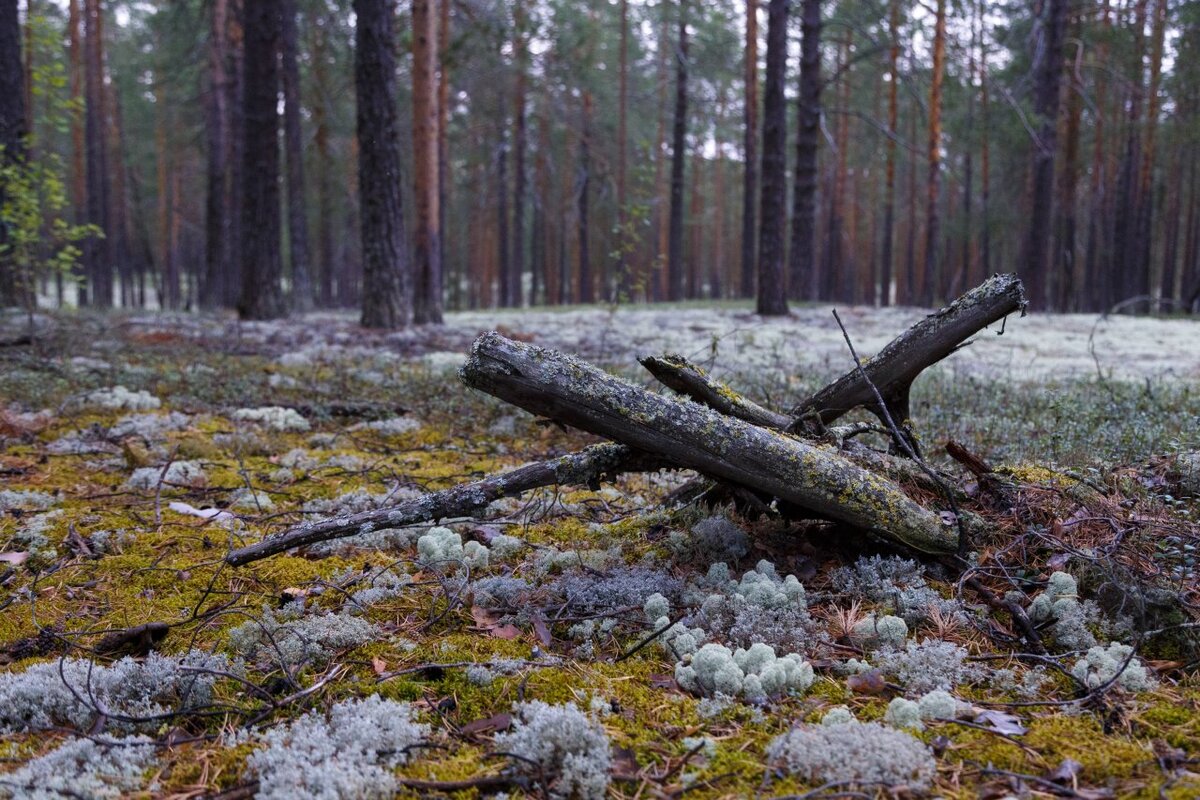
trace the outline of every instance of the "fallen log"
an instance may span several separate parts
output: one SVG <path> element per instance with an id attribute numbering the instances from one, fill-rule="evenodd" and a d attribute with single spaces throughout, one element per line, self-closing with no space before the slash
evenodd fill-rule
<path id="1" fill-rule="evenodd" d="M 510 340 L 493 331 L 478 337 L 460 374 L 466 384 L 528 411 L 610 439 L 679 466 L 694 469 L 713 478 L 756 490 L 816 513 L 870 531 L 920 551 L 934 553 L 954 552 L 957 546 L 958 533 L 937 514 L 917 504 L 894 483 L 859 466 L 831 450 L 720 413 L 698 403 L 654 394 L 562 353 Z"/>
<path id="2" fill-rule="evenodd" d="M 793 419 L 765 408 L 749 400 L 732 388 L 708 375 L 704 370 L 680 355 L 644 356 L 638 360 L 663 385 L 721 413 L 773 430 L 786 431 Z M 850 437 L 870 427 L 859 423 L 846 429 L 832 428 L 824 431 L 823 439 L 835 444 L 844 456 L 866 468 L 896 480 L 916 485 L 928 491 L 939 493 L 944 491 L 942 483 L 931 478 L 914 462 L 906 458 L 875 451 L 868 447 L 850 441 Z"/>
<path id="3" fill-rule="evenodd" d="M 863 364 L 866 379 L 856 367 L 791 410 L 790 431 L 818 434 L 830 423 L 857 407 L 863 406 L 880 415 L 871 383 L 879 390 L 894 420 L 904 426 L 909 417 L 909 394 L 912 383 L 922 371 L 943 359 L 964 345 L 967 339 L 989 325 L 1015 312 L 1024 313 L 1026 302 L 1021 281 L 1015 274 L 993 276 L 946 307 L 928 316 L 911 327 Z"/>
<path id="4" fill-rule="evenodd" d="M 618 444 L 600 444 L 553 459 L 531 464 L 477 481 L 430 493 L 422 497 L 397 505 L 297 526 L 256 543 L 230 551 L 224 560 L 230 565 L 239 566 L 295 548 L 384 529 L 477 513 L 493 501 L 541 487 L 559 484 L 597 486 L 601 480 L 624 472 L 653 471 L 665 465 L 659 460 Z"/>

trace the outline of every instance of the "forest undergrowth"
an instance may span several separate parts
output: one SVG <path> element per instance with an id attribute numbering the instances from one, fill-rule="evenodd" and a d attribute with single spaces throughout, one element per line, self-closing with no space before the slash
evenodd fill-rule
<path id="1" fill-rule="evenodd" d="M 447 795 L 529 797 L 1195 797 L 1200 795 L 1200 613 L 1195 561 L 1200 534 L 1200 392 L 1183 380 L 1123 380 L 1100 373 L 1031 380 L 973 372 L 950 361 L 917 382 L 912 421 L 933 464 L 955 476 L 966 475 L 943 451 L 951 438 L 995 467 L 967 481 L 961 502 L 979 516 L 964 570 L 906 553 L 826 522 L 794 523 L 732 507 L 695 505 L 675 492 L 688 476 L 664 472 L 625 476 L 603 488 L 562 487 L 492 504 L 483 517 L 379 530 L 232 568 L 225 553 L 304 521 L 353 514 L 572 450 L 590 441 L 463 388 L 455 374 L 469 339 L 449 328 L 383 334 L 309 320 L 242 326 L 209 318 L 47 316 L 31 342 L 14 335 L 0 355 L 0 797 L 371 797 Z M 786 346 L 739 367 L 726 364 L 717 375 L 754 399 L 784 410 L 851 362 L 801 368 Z M 506 335 L 554 345 L 509 314 Z M 649 386 L 621 353 L 600 363 Z M 694 345 L 718 362 L 723 341 L 702 331 Z"/>

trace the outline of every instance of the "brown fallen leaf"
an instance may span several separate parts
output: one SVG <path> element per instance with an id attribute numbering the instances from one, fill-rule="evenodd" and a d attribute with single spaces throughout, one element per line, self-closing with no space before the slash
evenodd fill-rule
<path id="1" fill-rule="evenodd" d="M 382 675 L 386 673 L 388 665 L 386 661 L 378 657 L 372 657 L 371 662 L 373 670 L 377 675 Z"/>
<path id="2" fill-rule="evenodd" d="M 873 669 L 864 673 L 852 675 L 847 679 L 847 688 L 856 694 L 875 696 L 883 693 L 886 688 L 886 682 L 881 672 L 877 669 Z"/>
<path id="3" fill-rule="evenodd" d="M 500 731 L 508 729 L 512 723 L 512 715 L 506 712 L 502 712 L 487 718 L 475 720 L 466 724 L 460 729 L 462 734 L 469 735 L 475 735 Z"/>
<path id="4" fill-rule="evenodd" d="M 9 552 L 0 552 L 0 563 L 8 563 L 14 565 L 19 565 L 24 563 L 29 557 L 29 551 L 11 551 Z"/>
<path id="5" fill-rule="evenodd" d="M 493 626 L 488 630 L 489 634 L 494 637 L 509 640 L 515 639 L 521 636 L 521 630 L 514 625 L 510 624 Z"/>
<path id="6" fill-rule="evenodd" d="M 539 641 L 542 645 L 547 647 L 552 644 L 553 638 L 549 628 L 545 620 L 540 613 L 534 612 L 532 615 L 532 624 L 536 635 Z"/>
<path id="7" fill-rule="evenodd" d="M 654 688 L 675 690 L 679 688 L 673 676 L 665 674 L 652 674 L 649 678 L 650 685 Z"/>

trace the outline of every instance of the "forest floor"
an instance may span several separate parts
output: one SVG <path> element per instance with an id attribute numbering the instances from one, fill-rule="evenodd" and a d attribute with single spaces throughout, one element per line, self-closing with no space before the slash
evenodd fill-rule
<path id="1" fill-rule="evenodd" d="M 1009 504 L 986 503 L 984 487 L 964 482 L 988 529 L 973 546 L 971 573 L 1035 622 L 1048 652 L 1031 654 L 1011 616 L 991 610 L 957 573 L 827 524 L 795 524 L 667 501 L 686 476 L 666 472 L 626 476 L 595 491 L 569 486 L 492 504 L 483 518 L 373 532 L 232 568 L 225 553 L 306 520 L 350 515 L 578 448 L 592 439 L 538 421 L 461 385 L 454 373 L 483 329 L 573 352 L 648 386 L 634 356 L 679 351 L 754 399 L 783 411 L 853 364 L 827 306 L 811 306 L 768 322 L 739 307 L 557 310 L 450 314 L 446 326 L 385 333 L 360 330 L 349 315 L 321 314 L 274 324 L 180 315 L 39 315 L 33 342 L 22 341 L 25 318 L 0 319 L 0 494 L 0 797 L 405 796 L 638 797 L 854 796 L 1195 798 L 1200 795 L 1200 583 L 1194 565 L 1200 538 L 1200 491 L 1200 443 L 1200 324 L 1184 319 L 1036 315 L 1007 321 L 1002 337 L 986 331 L 914 386 L 912 423 L 939 469 L 961 473 L 941 452 L 952 438 L 997 466 Z M 916 309 L 861 309 L 841 312 L 858 352 L 868 356 L 921 315 Z M 743 648 L 735 678 L 706 677 L 684 639 Z M 797 658 L 751 687 L 749 660 L 775 660 L 756 644 Z"/>

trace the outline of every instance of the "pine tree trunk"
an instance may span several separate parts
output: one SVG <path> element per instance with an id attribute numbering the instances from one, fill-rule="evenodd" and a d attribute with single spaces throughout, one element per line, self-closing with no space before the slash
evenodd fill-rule
<path id="1" fill-rule="evenodd" d="M 758 14 L 759 0 L 746 0 L 746 13 L 747 17 L 744 59 L 744 81 L 745 85 L 744 108 L 743 170 L 740 297 L 754 297 L 756 262 L 756 216 L 758 197 L 758 83 Z"/>
<path id="2" fill-rule="evenodd" d="M 756 313 L 763 315 L 786 315 L 788 290 L 784 261 L 783 237 L 786 195 L 785 179 L 787 128 L 784 84 L 786 79 L 788 10 L 788 0 L 770 0 L 768 7 L 768 25 L 765 81 L 764 90 L 760 220 L 758 257 Z"/>
<path id="3" fill-rule="evenodd" d="M 619 11 L 620 19 L 618 97 L 617 163 L 617 239 L 616 243 L 617 253 L 618 291 L 617 302 L 627 302 L 633 300 L 633 283 L 628 262 L 629 233 L 628 228 L 627 205 L 628 97 L 628 61 L 629 39 L 628 0 L 620 0 Z"/>
<path id="4" fill-rule="evenodd" d="M 1062 311 L 1078 311 L 1082 281 L 1076 256 L 1077 243 L 1076 190 L 1077 185 L 1082 105 L 1081 87 L 1077 87 L 1073 78 L 1069 77 L 1065 89 L 1068 95 L 1062 170 L 1058 178 L 1059 194 L 1056 213 L 1058 221 L 1050 275 L 1052 279 L 1051 306 Z M 1082 26 L 1081 16 L 1077 12 L 1071 20 L 1072 40 L 1079 40 Z"/>
<path id="5" fill-rule="evenodd" d="M 509 295 L 513 301 L 513 305 L 519 307 L 524 304 L 523 278 L 526 264 L 525 242 L 526 238 L 525 214 L 527 202 L 527 109 L 528 58 L 527 49 L 527 19 L 524 0 L 518 0 L 515 11 L 513 40 L 515 59 L 516 73 L 513 113 L 514 180 L 513 195 L 513 245 Z"/>
<path id="6" fill-rule="evenodd" d="M 413 183 L 415 214 L 413 245 L 413 301 L 414 321 L 419 324 L 431 323 L 440 324 L 442 319 L 440 220 L 438 184 L 437 33 L 437 17 L 433 5 L 437 0 L 414 0 L 412 4 L 412 134 L 414 158 Z"/>
<path id="7" fill-rule="evenodd" d="M 317 87 L 313 100 L 314 143 L 316 148 L 317 194 L 317 250 L 319 306 L 323 308 L 333 307 L 334 301 L 334 278 L 335 274 L 333 236 L 334 221 L 332 152 L 330 145 L 330 132 L 329 113 L 327 108 L 328 86 L 324 68 L 325 36 L 323 26 L 317 26 L 313 44 L 314 77 Z"/>
<path id="8" fill-rule="evenodd" d="M 1067 18 L 1067 0 L 1048 0 L 1043 5 L 1043 16 L 1038 26 L 1039 35 L 1033 67 L 1034 113 L 1038 125 L 1032 153 L 1032 182 L 1033 192 L 1027 239 L 1022 260 L 1030 288 L 1030 298 L 1035 307 L 1051 307 L 1051 298 L 1048 294 L 1054 281 L 1048 276 L 1056 261 L 1050 258 L 1049 248 L 1052 220 L 1055 159 L 1057 147 L 1057 121 L 1062 70 L 1062 54 Z"/>
<path id="9" fill-rule="evenodd" d="M 301 120 L 301 87 L 298 60 L 297 0 L 281 0 L 281 76 L 285 104 L 284 121 L 288 223 L 292 285 L 292 308 L 300 312 L 311 310 L 313 303 L 312 273 L 308 234 L 306 185 L 304 171 L 304 147 Z"/>
<path id="10" fill-rule="evenodd" d="M 446 219 L 450 188 L 448 141 L 449 132 L 450 76 L 449 54 L 450 48 L 451 0 L 436 0 L 439 12 L 438 31 L 437 90 L 438 128 L 437 134 L 438 184 L 438 259 L 441 269 L 443 282 L 454 275 L 447 265 L 446 236 Z M 455 308 L 461 308 L 460 282 L 453 279 L 451 290 L 452 302 Z"/>
<path id="11" fill-rule="evenodd" d="M 801 48 L 799 90 L 797 98 L 797 131 L 793 191 L 794 195 L 789 266 L 789 296 L 796 299 L 809 295 L 828 300 L 828 283 L 819 279 L 816 268 L 816 224 L 817 162 L 820 120 L 821 66 L 820 52 L 821 20 L 821 0 L 801 0 Z"/>
<path id="12" fill-rule="evenodd" d="M 1152 16 L 1152 32 L 1149 59 L 1150 76 L 1148 85 L 1146 123 L 1146 140 L 1140 172 L 1139 196 L 1141 200 L 1138 210 L 1137 252 L 1139 269 L 1146 274 L 1145 283 L 1153 291 L 1153 271 L 1151 258 L 1153 223 L 1153 180 L 1156 151 L 1165 32 L 1168 9 L 1166 0 L 1156 0 Z"/>
<path id="13" fill-rule="evenodd" d="M 6 166 L 22 162 L 25 154 L 26 115 L 21 47 L 21 29 L 18 12 L 17 0 L 0 0 L 0 149 L 0 165 Z M 35 289 L 30 284 L 31 276 L 23 273 L 20 265 L 6 253 L 0 252 L 0 308 L 10 303 L 28 306 L 29 294 Z M 0 225 L 0 251 L 7 245 L 7 233 L 4 225 Z M 5 203 L 4 186 L 0 183 L 0 204 Z"/>
<path id="14" fill-rule="evenodd" d="M 505 121 L 501 120 L 500 145 L 497 157 L 496 182 L 497 254 L 499 293 L 499 306 L 510 307 L 516 302 L 511 293 L 513 284 L 511 277 L 511 259 L 508 194 L 508 152 L 507 131 L 503 129 Z"/>
<path id="15" fill-rule="evenodd" d="M 666 157 L 665 153 L 667 108 L 667 93 L 669 66 L 669 52 L 674 48 L 670 42 L 669 23 L 672 0 L 659 0 L 660 28 L 657 43 L 657 61 L 656 84 L 658 88 L 657 103 L 657 123 L 655 144 L 654 215 L 654 250 L 649 262 L 648 280 L 652 300 L 659 301 L 666 299 L 668 293 L 666 268 L 669 226 L 667 221 L 669 213 L 669 201 L 666 177 Z"/>
<path id="16" fill-rule="evenodd" d="M 73 107 L 70 113 L 70 196 L 74 220 L 77 224 L 87 222 L 86 195 L 86 170 L 84 136 L 83 57 L 81 0 L 68 0 L 68 90 Z M 60 272 L 56 277 L 56 297 L 58 306 L 62 307 L 66 299 L 62 276 Z M 75 282 L 80 306 L 86 304 L 87 288 L 76 276 Z M 71 269 L 76 270 L 82 264 L 77 264 Z"/>
<path id="17" fill-rule="evenodd" d="M 685 287 L 685 270 L 683 246 L 684 182 L 686 147 L 688 93 L 687 81 L 688 75 L 687 0 L 679 0 L 678 39 L 675 57 L 676 64 L 675 101 L 672 141 L 672 153 L 670 187 L 670 210 L 667 266 L 669 290 L 668 299 L 674 301 L 683 300 Z"/>
<path id="18" fill-rule="evenodd" d="M 229 276 L 231 251 L 229 245 L 231 208 L 228 203 L 229 161 L 231 132 L 230 127 L 231 101 L 227 45 L 229 0 L 213 0 L 209 11 L 210 17 L 205 131 L 207 139 L 207 164 L 205 242 L 205 275 L 201 285 L 201 306 L 210 309 L 219 307 L 227 294 L 224 285 Z"/>
<path id="19" fill-rule="evenodd" d="M 941 264 L 937 256 L 940 232 L 939 204 L 941 175 L 941 117 L 942 93 L 945 69 L 946 11 L 946 0 L 937 0 L 933 49 L 933 57 L 929 114 L 928 165 L 926 192 L 926 238 L 924 268 L 924 289 L 921 299 L 922 305 L 931 306 L 940 290 L 941 276 Z"/>
<path id="20" fill-rule="evenodd" d="M 228 254 L 228 272 L 224 280 L 225 296 L 221 306 L 235 309 L 240 301 L 243 277 L 242 252 L 245 159 L 244 158 L 246 121 L 243 105 L 245 81 L 245 57 L 244 10 L 247 0 L 230 0 L 229 17 L 228 50 L 231 66 L 229 71 L 230 83 L 228 99 L 230 126 L 229 150 L 226 162 L 228 166 L 226 213 L 229 219 Z"/>
<path id="21" fill-rule="evenodd" d="M 281 214 L 279 176 L 278 107 L 279 80 L 278 57 L 282 17 L 282 0 L 254 0 L 246 2 L 244 24 L 245 46 L 243 101 L 242 105 L 244 120 L 242 238 L 241 242 L 242 282 L 238 311 L 243 319 L 273 319 L 286 315 L 286 308 L 282 291 Z"/>
<path id="22" fill-rule="evenodd" d="M 577 301 L 584 304 L 595 303 L 595 290 L 590 258 L 589 237 L 590 211 L 589 202 L 591 175 L 591 147 L 593 100 L 592 93 L 585 89 L 582 94 L 581 132 L 579 144 L 579 167 L 577 193 L 578 286 Z"/>
<path id="23" fill-rule="evenodd" d="M 1133 67 L 1127 104 L 1128 131 L 1118 179 L 1117 202 L 1120 209 L 1115 215 L 1113 242 L 1115 255 L 1105 280 L 1112 286 L 1106 294 L 1104 305 L 1110 307 L 1121 300 L 1149 294 L 1148 273 L 1140 267 L 1138 231 L 1142 199 L 1138 194 L 1139 182 L 1137 173 L 1142 145 L 1140 137 L 1143 93 L 1145 42 L 1144 32 L 1147 12 L 1148 0 L 1136 0 L 1133 9 L 1133 18 L 1135 46 L 1131 63 Z"/>
<path id="24" fill-rule="evenodd" d="M 394 328 L 407 326 L 412 320 L 412 279 L 409 265 L 401 193 L 401 159 L 396 105 L 394 41 L 392 27 L 394 6 L 391 0 L 353 0 L 356 17 L 355 81 L 357 102 L 358 175 L 363 269 L 361 325 L 370 328 Z"/>
<path id="25" fill-rule="evenodd" d="M 889 40 L 888 137 L 886 148 L 885 187 L 883 217 L 882 250 L 880 267 L 881 305 L 889 306 L 892 298 L 895 201 L 895 186 L 898 110 L 898 63 L 900 51 L 899 31 L 900 15 L 900 0 L 890 0 L 889 17 Z"/>
<path id="26" fill-rule="evenodd" d="M 85 152 L 87 164 L 87 221 L 107 233 L 110 226 L 109 203 L 109 179 L 107 149 L 105 139 L 106 118 L 104 80 L 103 13 L 100 0 L 85 0 L 85 87 L 86 103 L 85 126 Z M 110 308 L 113 304 L 111 251 L 108 239 L 93 236 L 84 240 L 83 259 L 88 282 L 90 304 L 98 308 Z"/>

